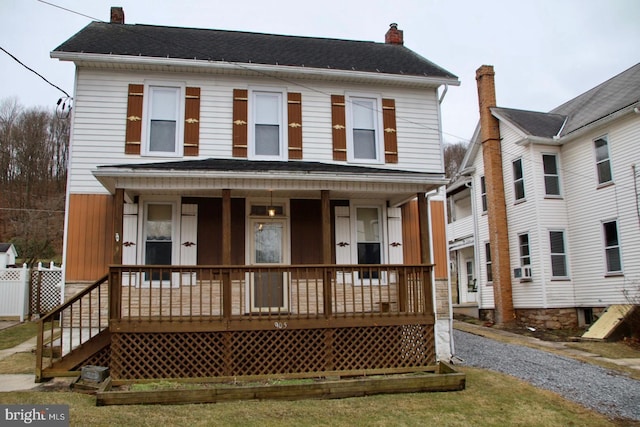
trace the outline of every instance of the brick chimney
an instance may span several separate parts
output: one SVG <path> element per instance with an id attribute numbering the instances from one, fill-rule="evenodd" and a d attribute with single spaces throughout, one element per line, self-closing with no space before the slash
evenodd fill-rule
<path id="1" fill-rule="evenodd" d="M 403 31 L 398 29 L 398 23 L 391 23 L 389 29 L 385 35 L 385 44 L 403 45 Z"/>
<path id="2" fill-rule="evenodd" d="M 115 24 L 124 24 L 125 22 L 125 18 L 124 11 L 122 7 L 111 7 L 110 12 L 110 23 Z"/>
<path id="3" fill-rule="evenodd" d="M 476 72 L 480 117 L 480 136 L 483 156 L 488 212 L 488 219 L 492 267 L 495 310 L 495 322 L 501 325 L 515 323 L 515 311 L 513 305 L 508 228 L 504 187 L 499 121 L 492 114 L 490 109 L 496 106 L 496 98 L 493 66 L 483 65 Z"/>

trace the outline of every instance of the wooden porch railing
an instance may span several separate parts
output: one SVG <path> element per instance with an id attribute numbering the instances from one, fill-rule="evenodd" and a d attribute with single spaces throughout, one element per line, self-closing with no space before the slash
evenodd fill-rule
<path id="1" fill-rule="evenodd" d="M 269 267 L 246 266 L 111 266 L 108 274 L 42 318 L 39 325 L 36 365 L 36 379 L 60 375 L 74 369 L 92 356 L 101 359 L 93 363 L 104 363 L 114 333 L 244 330 L 299 328 L 322 328 L 332 325 L 374 326 L 380 324 L 413 324 L 418 318 L 431 324 L 433 317 L 432 265 L 300 265 Z"/>

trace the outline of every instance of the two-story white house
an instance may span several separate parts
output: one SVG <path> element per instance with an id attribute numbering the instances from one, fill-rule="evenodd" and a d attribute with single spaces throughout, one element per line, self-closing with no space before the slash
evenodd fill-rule
<path id="1" fill-rule="evenodd" d="M 475 315 L 490 318 L 502 312 L 503 321 L 514 319 L 521 324 L 549 328 L 574 327 L 590 323 L 603 309 L 613 304 L 626 304 L 637 297 L 640 285 L 640 173 L 640 63 L 547 113 L 496 107 L 492 67 L 484 66 L 477 71 L 481 121 L 474 135 L 456 180 L 448 187 L 447 196 L 451 214 L 448 226 L 450 254 L 457 287 L 453 297 L 454 311 L 467 312 L 478 310 Z M 491 128 L 496 128 L 497 134 L 490 134 Z M 486 162 L 492 162 L 490 173 Z"/>
<path id="2" fill-rule="evenodd" d="M 74 311 L 76 327 L 96 323 L 81 357 L 72 338 L 62 345 L 62 360 L 44 361 L 40 375 L 89 363 L 109 364 L 113 378 L 216 376 L 378 368 L 422 365 L 452 356 L 443 202 L 431 197 L 444 183 L 439 88 L 459 84 L 457 77 L 405 47 L 402 32 L 392 23 L 382 43 L 217 30 L 125 24 L 123 10 L 113 7 L 111 22 L 93 22 L 54 50 L 51 57 L 77 65 L 66 212 L 64 257 L 66 283 L 92 283 L 81 296 L 94 299 Z M 109 297 L 107 321 L 97 308 L 107 286 Z M 190 362 L 177 361 L 185 353 Z"/>

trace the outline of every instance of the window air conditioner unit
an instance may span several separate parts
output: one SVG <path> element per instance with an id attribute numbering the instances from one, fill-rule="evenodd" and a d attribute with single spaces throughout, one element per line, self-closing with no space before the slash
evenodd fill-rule
<path id="1" fill-rule="evenodd" d="M 531 267 L 523 267 L 522 270 L 522 278 L 525 279 L 530 279 L 532 278 L 532 274 Z"/>

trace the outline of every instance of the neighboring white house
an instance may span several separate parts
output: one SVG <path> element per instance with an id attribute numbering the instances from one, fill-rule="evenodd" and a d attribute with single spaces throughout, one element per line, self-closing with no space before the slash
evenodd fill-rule
<path id="1" fill-rule="evenodd" d="M 513 314 L 519 323 L 546 328 L 569 327 L 591 323 L 593 316 L 612 304 L 628 303 L 628 293 L 635 295 L 640 287 L 640 126 L 640 63 L 547 113 L 492 107 L 487 110 L 499 124 L 499 139 L 507 230 L 497 229 L 493 244 L 489 235 L 492 197 L 485 176 L 485 160 L 496 153 L 483 153 L 485 137 L 479 124 L 457 177 L 447 190 L 449 214 L 448 235 L 454 288 L 453 293 L 454 312 L 464 310 L 490 319 L 495 309 L 496 260 L 494 247 L 508 244 L 508 256 L 501 262 L 510 266 L 510 283 L 502 293 L 503 298 L 510 293 Z"/>
<path id="2" fill-rule="evenodd" d="M 17 252 L 14 245 L 10 243 L 0 243 L 0 268 L 6 268 L 10 266 L 14 266 L 16 262 Z"/>

